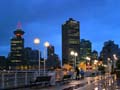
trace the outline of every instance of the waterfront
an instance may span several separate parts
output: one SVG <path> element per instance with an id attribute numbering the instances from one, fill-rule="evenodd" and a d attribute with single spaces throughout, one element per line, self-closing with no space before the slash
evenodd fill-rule
<path id="1" fill-rule="evenodd" d="M 39 87 L 34 86 L 36 87 L 29 88 L 17 89 L 15 90 L 120 90 L 120 86 L 118 86 L 114 76 L 115 75 L 111 76 L 112 75 L 109 76 L 105 75 L 107 76 L 103 76 L 89 77 L 84 78 L 86 79 L 78 80 L 73 80 L 69 83 L 60 85 L 52 86 L 44 87 L 42 88 L 38 86 Z"/>
<path id="2" fill-rule="evenodd" d="M 33 86 L 33 88 L 31 88 L 30 84 L 30 81 L 36 77 L 37 76 L 36 71 L 16 71 L 18 72 L 10 71 L 5 71 L 0 73 L 0 89 L 6 89 L 19 87 L 20 88 L 15 90 L 34 90 L 38 89 L 43 90 L 64 90 L 66 88 L 71 88 L 69 87 L 74 88 L 71 90 L 120 90 L 115 88 L 119 88 L 119 86 L 117 84 L 115 75 L 110 75 L 108 74 L 95 76 L 93 77 L 85 77 L 84 79 L 78 80 L 71 80 L 69 83 L 60 85 L 61 84 L 57 84 L 53 86 L 42 87 L 41 89 L 38 84 L 38 88 L 35 87 L 37 86 Z M 26 87 L 24 86 L 28 86 L 29 85 L 30 87 Z"/>
<path id="3" fill-rule="evenodd" d="M 7 88 L 19 87 L 22 86 L 29 85 L 31 80 L 35 78 L 38 74 L 38 71 L 0 71 L 0 89 Z M 42 73 L 41 74 L 42 76 Z"/>

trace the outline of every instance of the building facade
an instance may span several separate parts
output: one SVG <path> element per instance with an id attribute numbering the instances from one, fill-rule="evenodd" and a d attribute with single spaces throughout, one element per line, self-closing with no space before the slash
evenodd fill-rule
<path id="1" fill-rule="evenodd" d="M 60 67 L 61 66 L 60 63 L 61 65 L 60 60 L 57 54 L 52 54 L 54 55 L 50 55 L 47 59 L 46 62 L 46 66 L 48 69 Z"/>
<path id="2" fill-rule="evenodd" d="M 54 55 L 54 46 L 50 45 L 49 47 L 48 45 L 47 51 L 47 55 L 48 57 L 52 55 Z"/>
<path id="3" fill-rule="evenodd" d="M 23 51 L 24 47 L 24 38 L 22 37 L 24 33 L 24 31 L 19 27 L 14 31 L 14 35 L 15 35 L 11 40 L 11 47 L 10 60 L 12 68 L 13 69 L 21 69 L 23 67 L 24 63 Z"/>
<path id="4" fill-rule="evenodd" d="M 114 60 L 114 55 L 117 55 L 115 56 L 119 58 L 120 56 L 120 50 L 117 43 L 116 45 L 114 42 L 115 41 L 110 40 L 105 42 L 104 41 L 104 45 L 101 52 L 100 51 L 100 56 L 102 59 L 104 64 L 107 64 L 109 59 L 112 60 Z"/>
<path id="5" fill-rule="evenodd" d="M 81 58 L 80 56 L 81 61 L 86 61 L 86 57 L 87 57 L 91 58 L 91 54 L 92 46 L 90 41 L 89 40 L 81 39 L 80 44 L 80 54 Z"/>
<path id="6" fill-rule="evenodd" d="M 38 69 L 39 57 L 39 51 L 37 50 L 31 50 L 33 49 L 29 47 L 25 47 L 27 48 L 24 48 L 24 62 L 26 63 L 27 67 L 27 69 L 33 69 L 31 70 L 35 69 Z M 40 62 L 41 68 L 43 66 L 41 62 Z M 42 60 L 41 57 L 41 53 L 40 56 L 40 61 Z"/>
<path id="7" fill-rule="evenodd" d="M 93 50 L 91 54 L 91 60 L 98 60 L 98 52 L 95 50 Z"/>
<path id="8" fill-rule="evenodd" d="M 52 68 L 56 68 L 62 66 L 60 64 L 60 60 L 57 54 L 55 54 L 54 46 L 50 45 L 51 46 L 47 47 L 47 54 L 48 54 L 46 62 L 46 66 L 48 69 Z"/>
<path id="9" fill-rule="evenodd" d="M 79 64 L 80 60 L 80 25 L 79 21 L 76 21 L 71 18 L 68 18 L 70 19 L 63 24 L 62 25 L 62 65 L 67 64 L 73 65 L 75 61 L 74 58 L 75 57 L 70 54 L 72 50 L 73 51 L 78 53 L 78 56 L 76 58 L 76 64 Z"/>

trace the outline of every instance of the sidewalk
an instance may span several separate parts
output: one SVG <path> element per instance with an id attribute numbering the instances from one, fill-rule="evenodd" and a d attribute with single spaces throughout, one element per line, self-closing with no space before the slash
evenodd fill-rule
<path id="1" fill-rule="evenodd" d="M 87 77 L 88 78 L 82 79 L 82 80 L 71 80 L 71 82 L 65 84 L 62 84 L 60 85 L 60 84 L 58 84 L 54 86 L 47 86 L 47 87 L 41 88 L 38 86 L 39 87 L 23 88 L 23 89 L 15 89 L 15 90 L 69 90 L 70 89 L 71 90 L 74 88 L 74 89 L 77 89 L 80 88 L 88 84 L 89 83 L 95 81 L 93 80 L 93 77 Z M 68 89 L 69 88 L 69 89 Z M 71 88 L 71 89 L 70 88 Z"/>
<path id="2" fill-rule="evenodd" d="M 85 79 L 79 80 L 71 80 L 71 82 L 64 84 L 58 84 L 54 86 L 47 86 L 43 88 L 39 87 L 40 86 L 36 87 L 36 86 L 30 88 L 16 89 L 14 90 L 120 90 L 120 87 L 115 83 L 117 82 L 112 80 L 114 79 L 109 77 L 107 78 L 104 76 L 97 76 L 95 77 L 86 77 Z"/>

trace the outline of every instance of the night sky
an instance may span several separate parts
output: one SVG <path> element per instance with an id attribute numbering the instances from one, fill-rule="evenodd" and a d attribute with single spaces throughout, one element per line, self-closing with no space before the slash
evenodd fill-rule
<path id="1" fill-rule="evenodd" d="M 103 42 L 110 40 L 114 40 L 116 44 L 120 44 L 120 0 L 0 0 L 0 56 L 2 55 L 7 56 L 10 51 L 10 39 L 14 36 L 13 31 L 16 30 L 18 21 L 19 22 L 21 22 L 22 26 L 22 28 L 25 32 L 24 36 L 25 42 L 25 47 L 32 47 L 32 49 L 34 49 L 38 48 L 38 46 L 34 45 L 33 40 L 37 37 L 41 39 L 41 42 L 39 46 L 40 49 L 43 53 L 44 49 L 44 42 L 47 41 L 54 46 L 55 46 L 55 51 L 59 56 L 61 59 L 61 25 L 67 20 L 71 17 L 72 18 L 78 21 L 80 21 L 80 38 L 90 40 L 92 43 L 92 47 L 93 51 L 94 49 L 100 52 L 103 46 Z"/>

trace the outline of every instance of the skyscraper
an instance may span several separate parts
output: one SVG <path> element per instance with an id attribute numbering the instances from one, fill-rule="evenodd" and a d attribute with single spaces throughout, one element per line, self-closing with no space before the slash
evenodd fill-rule
<path id="1" fill-rule="evenodd" d="M 32 50 L 32 48 L 29 47 L 24 48 L 24 63 L 26 63 L 26 65 L 28 67 L 28 69 L 37 69 L 38 68 L 38 62 L 39 62 L 39 51 L 38 50 Z M 42 59 L 41 59 L 41 54 L 40 54 L 40 61 L 42 61 Z M 42 66 L 42 64 L 40 64 Z M 40 62 L 41 63 L 41 62 Z"/>
<path id="2" fill-rule="evenodd" d="M 11 57 L 10 61 L 13 69 L 21 69 L 21 68 L 24 63 L 24 62 L 23 58 L 24 60 L 23 56 L 24 42 L 24 38 L 23 40 L 22 35 L 24 34 L 24 30 L 23 32 L 19 23 L 18 26 L 16 30 L 14 31 L 14 35 L 15 35 L 11 40 L 11 54 L 10 59 Z"/>
<path id="3" fill-rule="evenodd" d="M 60 62 L 59 58 L 57 54 L 55 54 L 55 50 L 53 45 L 49 45 L 47 48 L 47 52 L 48 56 L 47 57 L 46 64 L 47 68 L 53 68 L 60 67 Z"/>
<path id="4" fill-rule="evenodd" d="M 81 39 L 80 44 L 80 57 L 81 55 L 80 60 L 82 61 L 86 61 L 86 57 L 87 57 L 91 58 L 91 54 L 92 46 L 90 41 L 89 40 Z"/>
<path id="5" fill-rule="evenodd" d="M 108 62 L 108 58 L 112 60 L 114 60 L 114 55 L 115 53 L 118 58 L 120 55 L 120 50 L 118 44 L 115 44 L 114 41 L 110 40 L 109 40 L 105 42 L 104 41 L 104 45 L 101 52 L 100 53 L 100 57 L 102 58 L 103 62 L 103 63 L 107 64 Z"/>
<path id="6" fill-rule="evenodd" d="M 80 61 L 79 57 L 80 59 L 80 35 L 79 26 L 79 22 L 74 20 L 71 18 L 69 18 L 69 20 L 65 22 L 62 26 L 62 64 L 65 65 L 63 64 L 68 64 L 73 65 L 74 64 L 74 60 L 73 56 L 70 55 L 70 52 L 73 51 L 78 53 L 77 59 L 76 62 L 78 65 Z"/>
<path id="7" fill-rule="evenodd" d="M 98 60 L 98 52 L 95 50 L 93 50 L 91 54 L 91 60 Z"/>
<path id="8" fill-rule="evenodd" d="M 47 50 L 48 54 L 47 52 L 48 56 L 47 54 L 48 57 L 52 55 L 54 55 L 54 46 L 50 45 L 51 46 L 48 46 Z"/>

